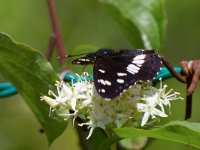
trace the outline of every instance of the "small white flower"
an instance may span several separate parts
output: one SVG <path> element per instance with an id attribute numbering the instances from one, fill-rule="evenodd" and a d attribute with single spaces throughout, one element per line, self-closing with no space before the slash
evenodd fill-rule
<path id="1" fill-rule="evenodd" d="M 86 139 L 89 139 L 91 136 L 94 130 L 97 126 L 94 125 L 96 124 L 91 121 L 93 120 L 91 120 L 88 122 L 79 124 L 77 125 L 82 126 L 87 125 L 90 130 L 88 136 L 87 135 Z"/>
<path id="2" fill-rule="evenodd" d="M 167 85 L 164 85 L 162 88 L 162 83 L 161 81 L 160 88 L 161 89 L 157 89 L 154 87 L 150 86 L 145 89 L 144 90 L 144 94 L 145 92 L 143 99 L 142 97 L 142 101 L 145 103 L 139 103 L 137 104 L 137 108 L 139 112 L 144 112 L 144 114 L 142 118 L 141 125 L 142 126 L 144 126 L 146 124 L 150 116 L 153 120 L 154 119 L 157 117 L 167 117 L 167 115 L 165 112 L 165 107 L 163 106 L 171 106 L 170 101 L 179 99 L 183 99 L 177 95 L 179 95 L 179 93 L 175 92 L 176 93 L 172 93 L 173 90 L 172 89 L 167 92 L 166 91 Z M 173 94 L 170 94 L 171 93 Z"/>
<path id="3" fill-rule="evenodd" d="M 69 84 L 68 86 L 63 82 L 56 81 L 56 85 L 55 83 L 57 90 L 57 96 L 53 91 L 49 90 L 48 94 L 49 92 L 49 95 L 54 97 L 56 102 L 62 105 L 65 105 L 65 102 L 69 100 L 71 98 L 72 92 L 70 86 L 69 88 Z"/>
<path id="4" fill-rule="evenodd" d="M 55 108 L 59 103 L 55 101 L 55 100 L 50 97 L 46 96 L 41 96 L 41 98 L 40 96 L 41 100 L 43 100 L 49 105 L 50 105 L 51 108 Z"/>
<path id="5" fill-rule="evenodd" d="M 137 106 L 139 112 L 144 112 L 144 114 L 142 118 L 141 126 L 144 126 L 147 122 L 150 116 L 154 119 L 155 118 L 157 117 L 155 116 L 163 117 L 167 117 L 167 115 L 158 109 L 154 107 L 156 106 L 156 105 L 152 103 L 148 104 L 146 104 L 138 103 Z"/>

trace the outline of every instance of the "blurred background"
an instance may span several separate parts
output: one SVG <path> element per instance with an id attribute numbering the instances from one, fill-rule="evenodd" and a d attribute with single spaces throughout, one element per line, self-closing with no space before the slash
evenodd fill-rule
<path id="1" fill-rule="evenodd" d="M 68 52 L 77 47 L 83 45 L 92 45 L 96 47 L 112 48 L 115 49 L 125 48 L 134 49 L 132 47 L 116 22 L 109 16 L 104 7 L 97 2 L 97 0 L 56 0 L 56 6 L 64 41 L 65 47 Z M 79 150 L 78 138 L 71 124 L 67 127 L 65 132 L 49 148 L 47 140 L 44 134 L 39 133 L 40 126 L 33 114 L 23 100 L 18 94 L 14 96 L 0 99 L 0 150 L 58 150 Z M 164 46 L 160 51 L 174 66 L 179 66 L 180 61 L 183 60 L 200 59 L 200 0 L 167 0 L 165 6 L 168 19 L 168 23 L 165 37 Z M 51 27 L 46 0 L 20 0 L 16 1 L 10 0 L 0 0 L 0 31 L 7 33 L 20 42 L 25 43 L 45 54 L 51 32 Z M 164 149 L 196 150 L 193 147 L 162 140 L 154 140 L 148 147 L 149 150 Z M 166 122 L 169 120 L 184 120 L 185 102 L 181 100 L 173 102 L 171 112 L 173 113 L 166 119 L 162 119 L 162 122 Z M 193 109 L 191 121 L 196 122 L 200 122 L 199 105 L 200 107 L 200 88 L 199 86 L 193 96 Z M 165 82 L 168 86 L 173 88 L 182 94 L 182 97 L 185 97 L 186 86 L 174 79 L 171 79 Z M 57 57 L 55 54 L 52 63 L 56 70 L 59 72 L 62 68 L 58 68 Z M 0 75 L 0 82 L 4 82 L 7 80 Z"/>

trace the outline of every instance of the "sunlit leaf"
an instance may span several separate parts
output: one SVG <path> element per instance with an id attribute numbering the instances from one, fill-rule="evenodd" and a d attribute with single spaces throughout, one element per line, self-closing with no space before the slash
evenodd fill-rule
<path id="1" fill-rule="evenodd" d="M 160 139 L 168 140 L 177 142 L 193 146 L 197 148 L 200 148 L 200 123 L 193 123 L 185 121 L 173 121 L 163 126 L 148 130 L 135 128 L 131 127 L 127 128 L 121 128 L 115 129 L 115 132 L 119 137 L 124 138 L 147 137 L 150 137 Z"/>
<path id="2" fill-rule="evenodd" d="M 55 139 L 62 133 L 65 128 L 67 123 L 57 116 L 55 118 L 49 117 L 49 106 L 44 102 L 40 100 L 40 96 L 45 95 L 48 93 L 49 88 L 53 88 L 56 80 L 59 80 L 51 65 L 39 52 L 24 44 L 18 43 L 16 42 L 7 35 L 3 33 L 0 33 L 0 71 L 4 76 L 6 78 L 17 88 L 17 90 L 26 102 L 33 112 L 41 124 L 47 136 L 50 143 Z"/>
<path id="3" fill-rule="evenodd" d="M 161 44 L 163 40 L 163 34 L 166 22 L 166 20 L 164 12 L 164 0 L 130 0 L 126 1 L 122 0 L 98 0 L 103 3 L 107 5 L 111 15 L 117 21 L 124 31 L 128 38 L 135 48 L 157 49 L 159 49 L 163 46 Z"/>

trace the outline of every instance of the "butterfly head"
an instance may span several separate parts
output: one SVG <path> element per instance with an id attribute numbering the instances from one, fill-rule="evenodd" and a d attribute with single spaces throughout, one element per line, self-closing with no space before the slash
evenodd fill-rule
<path id="1" fill-rule="evenodd" d="M 108 56 L 113 56 L 111 55 L 115 54 L 115 52 L 111 50 L 107 49 L 101 49 L 99 50 L 98 50 L 94 53 L 93 52 L 93 56 L 94 54 L 97 59 L 98 58 Z M 87 55 L 90 56 L 91 54 Z"/>

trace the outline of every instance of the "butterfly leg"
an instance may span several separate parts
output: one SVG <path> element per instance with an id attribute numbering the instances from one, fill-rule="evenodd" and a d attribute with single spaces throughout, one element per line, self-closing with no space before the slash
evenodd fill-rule
<path id="1" fill-rule="evenodd" d="M 85 72 L 85 68 L 89 65 L 84 65 L 82 69 L 82 72 Z"/>

